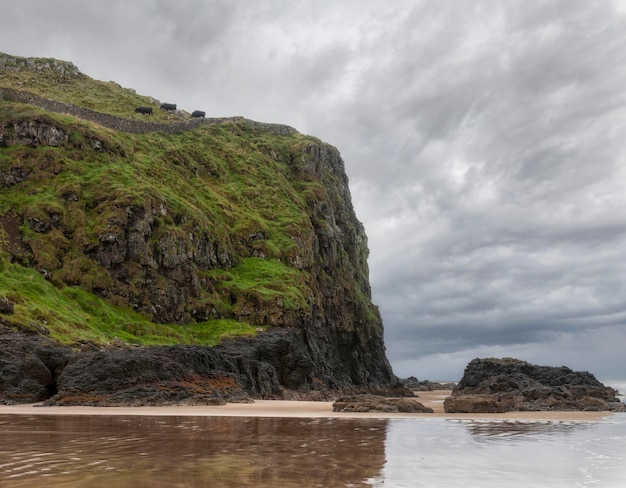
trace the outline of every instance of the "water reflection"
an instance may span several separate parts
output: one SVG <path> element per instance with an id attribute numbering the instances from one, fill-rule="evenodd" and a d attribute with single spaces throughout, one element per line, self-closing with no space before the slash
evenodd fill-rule
<path id="1" fill-rule="evenodd" d="M 376 487 L 413 488 L 443 486 L 447 488 L 477 486 L 484 488 L 511 486 L 562 488 L 576 486 L 596 486 L 617 487 L 626 486 L 626 460 L 623 453 L 626 442 L 626 416 L 614 415 L 610 421 L 594 422 L 525 421 L 503 420 L 440 420 L 399 419 L 391 421 L 387 429 L 386 450 L 387 460 L 380 475 L 369 482 Z"/>
<path id="2" fill-rule="evenodd" d="M 365 480 L 378 477 L 385 462 L 385 442 L 388 420 L 364 419 L 315 419 L 196 417 L 15 416 L 0 416 L 0 487 L 32 486 L 43 482 L 48 487 L 76 486 L 103 487 L 171 487 L 210 486 L 214 487 L 281 486 L 287 487 L 370 486 Z"/>
<path id="3" fill-rule="evenodd" d="M 583 429 L 593 424 L 590 423 L 567 421 L 533 421 L 525 420 L 521 421 L 513 420 L 459 420 L 455 422 L 464 424 L 470 434 L 487 439 L 494 438 L 521 436 L 542 435 L 560 435 L 578 429 Z"/>
<path id="4" fill-rule="evenodd" d="M 623 453 L 626 442 L 626 414 L 617 414 L 602 422 L 517 421 L 513 420 L 452 420 L 432 418 L 380 419 L 305 419 L 289 418 L 90 416 L 0 415 L 0 488 L 33 486 L 60 487 L 237 487 L 357 487 L 412 488 L 440 486 L 453 487 L 549 486 L 556 488 L 576 486 L 626 486 L 626 460 Z"/>

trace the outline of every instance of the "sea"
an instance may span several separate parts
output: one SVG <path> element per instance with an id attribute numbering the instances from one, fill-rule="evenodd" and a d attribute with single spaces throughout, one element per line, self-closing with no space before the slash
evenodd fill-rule
<path id="1" fill-rule="evenodd" d="M 56 415 L 0 415 L 0 487 L 134 487 L 333 487 L 461 487 L 465 488 L 514 487 L 600 487 L 621 488 L 626 486 L 626 413 L 611 414 L 598 421 L 468 420 L 420 417 L 385 419 L 344 418 L 267 418 L 233 417 Z M 618 386 L 608 383 L 625 392 L 625 383 Z"/>

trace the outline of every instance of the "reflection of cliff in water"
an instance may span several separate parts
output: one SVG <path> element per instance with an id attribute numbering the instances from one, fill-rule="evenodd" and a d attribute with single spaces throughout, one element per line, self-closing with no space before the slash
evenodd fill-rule
<path id="1" fill-rule="evenodd" d="M 366 480 L 378 477 L 385 462 L 385 444 L 388 421 L 372 419 L 307 419 L 285 418 L 91 416 L 38 416 L 0 416 L 0 480 L 12 480 L 11 486 L 31 486 L 39 480 L 48 487 L 78 485 L 83 486 L 187 486 L 238 487 L 367 486 Z"/>
<path id="2" fill-rule="evenodd" d="M 535 421 L 523 420 L 519 421 L 515 420 L 463 420 L 455 422 L 463 423 L 466 426 L 469 433 L 475 436 L 483 437 L 487 439 L 491 437 L 504 437 L 519 436 L 548 435 L 563 434 L 578 429 L 584 428 L 590 424 L 582 422 L 566 421 Z"/>

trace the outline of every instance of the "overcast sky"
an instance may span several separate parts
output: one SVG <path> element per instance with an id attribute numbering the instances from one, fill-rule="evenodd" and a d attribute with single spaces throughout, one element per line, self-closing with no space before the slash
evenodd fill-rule
<path id="1" fill-rule="evenodd" d="M 188 110 L 205 110 L 208 116 L 242 116 L 258 121 L 284 123 L 338 147 L 345 161 L 356 212 L 368 232 L 373 297 L 383 316 L 388 356 L 397 376 L 459 380 L 467 363 L 475 357 L 515 357 L 539 364 L 589 370 L 602 380 L 626 378 L 626 0 L 390 0 L 113 0 L 90 2 L 83 0 L 0 0 L 0 51 L 21 56 L 53 57 L 74 62 L 85 75 L 114 82 Z"/>

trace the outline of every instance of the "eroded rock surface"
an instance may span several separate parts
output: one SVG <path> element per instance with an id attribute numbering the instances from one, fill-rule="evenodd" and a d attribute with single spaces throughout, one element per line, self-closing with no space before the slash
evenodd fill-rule
<path id="1" fill-rule="evenodd" d="M 56 379 L 65 366 L 73 355 L 71 349 L 59 345 L 44 336 L 33 334 L 28 335 L 14 332 L 0 324 L 0 404 L 18 404 L 39 402 L 56 393 L 57 389 Z"/>
<path id="2" fill-rule="evenodd" d="M 27 333 L 0 324 L 0 404 L 15 404 L 43 402 L 47 405 L 128 406 L 157 405 L 210 405 L 252 401 L 256 399 L 329 400 L 342 392 L 374 392 L 382 396 L 400 396 L 413 394 L 398 384 L 356 385 L 343 377 L 342 371 L 326 370 L 324 379 L 309 386 L 309 379 L 318 367 L 300 336 L 302 331 L 281 329 L 271 330 L 256 338 L 234 339 L 214 347 L 188 345 L 147 347 L 129 346 L 121 342 L 104 347 L 90 344 L 69 348 L 35 332 Z"/>
<path id="3" fill-rule="evenodd" d="M 382 396 L 364 394 L 366 395 L 356 395 L 340 397 L 333 404 L 333 412 L 362 412 L 411 413 L 433 413 L 432 409 L 424 406 L 421 402 L 413 398 L 389 398 Z"/>
<path id="4" fill-rule="evenodd" d="M 450 396 L 444 400 L 445 413 L 500 413 L 512 411 L 540 411 L 551 410 L 574 411 L 626 411 L 625 405 L 616 397 L 617 392 L 613 388 L 607 387 L 600 382 L 590 372 L 576 372 L 564 366 L 560 367 L 539 366 L 515 359 L 475 359 L 468 364 L 461 380 Z"/>
<path id="5" fill-rule="evenodd" d="M 406 388 L 412 391 L 424 391 L 447 390 L 452 390 L 456 385 L 455 383 L 445 382 L 435 382 L 427 380 L 419 380 L 415 377 L 411 376 L 411 377 L 400 380 L 401 384 Z"/>

